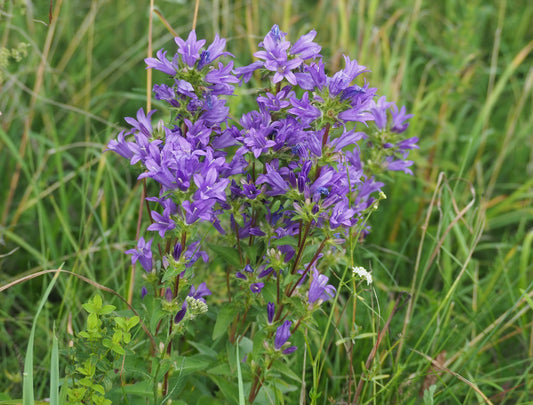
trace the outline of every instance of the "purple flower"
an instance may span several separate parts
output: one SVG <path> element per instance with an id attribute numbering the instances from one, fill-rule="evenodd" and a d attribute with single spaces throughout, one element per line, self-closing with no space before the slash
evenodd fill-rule
<path id="1" fill-rule="evenodd" d="M 165 291 L 165 298 L 168 303 L 172 302 L 173 296 L 173 294 L 171 288 L 167 287 Z"/>
<path id="2" fill-rule="evenodd" d="M 108 144 L 108 149 L 105 150 L 111 150 L 123 157 L 127 159 L 131 159 L 134 154 L 131 148 L 134 144 L 133 142 L 125 141 L 124 136 L 124 131 L 121 131 L 117 136 L 117 140 L 111 140 Z"/>
<path id="3" fill-rule="evenodd" d="M 305 65 L 303 69 L 305 72 L 296 73 L 297 82 L 299 86 L 306 90 L 310 90 L 311 91 L 316 89 L 321 90 L 327 85 L 328 78 L 325 72 L 324 64 L 321 59 L 317 63 L 313 63 L 309 65 Z"/>
<path id="4" fill-rule="evenodd" d="M 205 302 L 205 300 L 203 297 L 207 296 L 212 294 L 212 293 L 207 287 L 205 282 L 202 282 L 198 287 L 198 289 L 195 289 L 194 285 L 191 285 L 190 291 L 188 295 L 198 300 Z"/>
<path id="5" fill-rule="evenodd" d="M 313 42 L 316 35 L 316 30 L 311 30 L 310 32 L 300 37 L 294 44 L 289 51 L 293 55 L 298 55 L 302 59 L 309 59 L 319 57 L 320 55 L 321 46 Z"/>
<path id="6" fill-rule="evenodd" d="M 212 69 L 205 75 L 205 80 L 213 85 L 209 86 L 212 95 L 229 95 L 233 94 L 234 87 L 232 84 L 239 82 L 238 78 L 232 73 L 233 65 L 233 60 L 225 66 L 220 62 L 218 69 Z"/>
<path id="7" fill-rule="evenodd" d="M 288 59 L 287 51 L 290 46 L 290 42 L 286 41 L 284 38 L 286 34 L 280 31 L 278 26 L 274 25 L 269 33 L 265 37 L 263 42 L 258 45 L 264 49 L 264 51 L 259 51 L 254 54 L 257 58 L 265 60 L 264 65 L 265 69 L 275 72 L 271 82 L 277 83 L 284 79 L 293 85 L 297 84 L 296 77 L 292 71 L 302 64 L 303 60 L 297 57 L 292 59 Z"/>
<path id="8" fill-rule="evenodd" d="M 265 193 L 270 196 L 280 195 L 284 195 L 290 188 L 289 184 L 283 179 L 276 167 L 272 164 L 266 163 L 266 167 L 267 173 L 259 176 L 256 182 L 258 184 L 266 183 L 270 186 L 271 190 Z"/>
<path id="9" fill-rule="evenodd" d="M 259 96 L 257 99 L 258 104 L 263 107 L 270 111 L 278 111 L 291 105 L 288 99 L 294 96 L 294 92 L 291 90 L 291 86 L 284 86 L 278 93 L 274 94 L 268 92 L 263 96 Z"/>
<path id="10" fill-rule="evenodd" d="M 290 101 L 293 106 L 288 112 L 294 115 L 300 119 L 304 124 L 308 124 L 321 116 L 321 111 L 310 102 L 308 92 L 305 92 L 300 101 L 295 97 L 291 97 Z"/>
<path id="11" fill-rule="evenodd" d="M 142 236 L 139 239 L 136 249 L 130 249 L 125 252 L 127 254 L 132 254 L 131 260 L 133 266 L 138 260 L 147 273 L 152 271 L 152 257 L 151 246 L 153 239 L 150 239 L 147 243 Z"/>
<path id="12" fill-rule="evenodd" d="M 292 324 L 292 321 L 285 321 L 281 326 L 277 328 L 274 344 L 275 349 L 279 351 L 285 344 L 288 340 L 291 334 L 290 332 L 290 328 Z M 295 351 L 297 347 L 293 346 L 288 348 L 283 351 L 284 354 L 289 354 Z"/>
<path id="13" fill-rule="evenodd" d="M 224 202 L 226 199 L 225 190 L 230 181 L 226 178 L 220 178 L 217 168 L 213 165 L 202 173 L 195 173 L 193 177 L 195 183 L 198 189 L 194 195 L 194 198 L 198 200 L 217 199 Z"/>
<path id="14" fill-rule="evenodd" d="M 409 124 L 405 121 L 414 116 L 413 114 L 406 114 L 405 106 L 402 106 L 398 112 L 398 107 L 394 104 L 391 109 L 392 120 L 391 131 L 398 133 L 402 133 L 407 129 Z"/>
<path id="15" fill-rule="evenodd" d="M 182 57 L 183 61 L 190 67 L 194 67 L 195 62 L 200 58 L 199 50 L 203 47 L 206 41 L 204 39 L 197 41 L 196 34 L 193 29 L 185 42 L 182 38 L 176 37 L 175 41 L 178 46 L 178 52 Z"/>
<path id="16" fill-rule="evenodd" d="M 156 210 L 152 211 L 152 217 L 155 222 L 148 226 L 147 230 L 159 232 L 160 237 L 163 238 L 166 232 L 175 229 L 175 223 L 170 217 L 171 212 L 169 208 L 164 208 L 163 214 L 159 214 Z"/>
<path id="17" fill-rule="evenodd" d="M 416 142 L 420 141 L 418 137 L 412 137 L 398 142 L 395 146 L 402 151 L 404 151 L 414 149 L 418 149 L 419 147 Z"/>
<path id="18" fill-rule="evenodd" d="M 223 122 L 228 118 L 229 112 L 229 107 L 225 106 L 226 100 L 217 98 L 216 96 L 211 95 L 207 95 L 204 103 L 202 107 L 202 111 L 201 118 L 208 127 L 210 127 L 221 124 Z"/>
<path id="19" fill-rule="evenodd" d="M 400 159 L 394 160 L 394 157 L 390 156 L 385 159 L 387 169 L 393 171 L 403 171 L 404 173 L 412 175 L 413 173 L 409 167 L 413 165 L 413 161 L 403 160 Z"/>
<path id="20" fill-rule="evenodd" d="M 273 268 L 272 267 L 268 267 L 266 268 L 265 268 L 259 272 L 258 277 L 260 279 L 265 277 L 269 275 L 274 272 L 275 273 Z"/>
<path id="21" fill-rule="evenodd" d="M 141 299 L 143 299 L 148 293 L 147 289 L 144 285 L 141 290 Z"/>
<path id="22" fill-rule="evenodd" d="M 261 291 L 265 284 L 261 282 L 257 282 L 259 283 L 254 283 L 250 285 L 250 288 L 251 292 L 256 294 L 260 292 L 262 292 Z"/>
<path id="23" fill-rule="evenodd" d="M 357 218 L 354 218 L 356 211 L 353 209 L 349 208 L 349 204 L 348 199 L 345 197 L 340 201 L 333 207 L 331 215 L 329 219 L 331 229 L 334 229 L 340 226 L 343 226 L 347 228 L 352 226 L 357 222 Z"/>
<path id="24" fill-rule="evenodd" d="M 147 64 L 147 68 L 153 68 L 169 75 L 174 76 L 177 74 L 178 66 L 176 55 L 171 63 L 166 58 L 166 54 L 167 52 L 162 49 L 157 52 L 157 58 L 146 58 L 145 63 Z"/>
<path id="25" fill-rule="evenodd" d="M 206 221 L 211 221 L 213 217 L 213 207 L 215 204 L 215 199 L 207 199 L 205 200 L 200 200 L 192 202 L 187 200 L 182 202 L 181 209 L 182 209 L 182 213 L 186 223 L 189 225 L 199 220 Z"/>
<path id="26" fill-rule="evenodd" d="M 151 110 L 146 116 L 142 107 L 137 112 L 136 119 L 129 117 L 124 117 L 125 121 L 129 124 L 135 129 L 140 132 L 148 138 L 152 137 L 152 127 L 150 118 L 157 110 Z"/>
<path id="27" fill-rule="evenodd" d="M 183 302 L 182 307 L 176 314 L 173 322 L 177 324 L 182 321 L 186 314 L 187 310 L 187 303 L 185 302 Z"/>
<path id="28" fill-rule="evenodd" d="M 250 264 L 246 264 L 244 268 L 244 272 L 245 271 L 249 273 L 253 273 L 254 271 Z"/>
<path id="29" fill-rule="evenodd" d="M 261 61 L 256 61 L 249 65 L 237 68 L 234 71 L 235 75 L 240 79 L 241 83 L 243 82 L 246 83 L 251 79 L 253 72 L 263 67 L 264 63 Z"/>
<path id="30" fill-rule="evenodd" d="M 270 325 L 272 324 L 275 313 L 275 304 L 271 302 L 270 301 L 267 305 L 267 314 L 268 322 Z"/>
<path id="31" fill-rule="evenodd" d="M 345 121 L 349 121 L 365 123 L 369 121 L 373 120 L 374 116 L 368 111 L 368 106 L 359 102 L 358 104 L 352 106 L 352 108 L 345 110 L 338 114 L 338 119 Z"/>
<path id="32" fill-rule="evenodd" d="M 181 243 L 179 242 L 176 243 L 172 252 L 172 257 L 175 261 L 179 261 L 183 253 L 183 260 L 186 268 L 190 268 L 200 257 L 204 263 L 208 262 L 209 258 L 208 254 L 204 251 L 200 251 L 200 242 L 198 239 L 197 241 L 190 243 L 184 253 Z"/>
<path id="33" fill-rule="evenodd" d="M 235 56 L 228 52 L 223 52 L 226 44 L 226 39 L 221 39 L 216 33 L 215 38 L 211 44 L 206 50 L 202 52 L 200 56 L 200 60 L 198 64 L 198 70 L 200 70 L 208 64 L 212 62 L 218 58 L 222 56 Z"/>
<path id="34" fill-rule="evenodd" d="M 243 273 L 239 271 L 236 273 L 236 277 L 243 280 L 247 280 L 247 276 Z"/>
<path id="35" fill-rule="evenodd" d="M 318 301 L 326 301 L 335 296 L 336 290 L 332 285 L 328 285 L 327 283 L 329 279 L 328 277 L 324 275 L 319 273 L 314 267 L 311 272 L 312 274 L 312 281 L 311 281 L 308 293 L 308 301 L 311 305 Z"/>
<path id="36" fill-rule="evenodd" d="M 286 355 L 290 354 L 296 351 L 297 350 L 297 346 L 291 346 L 286 349 L 282 351 L 284 352 L 281 352 Z"/>

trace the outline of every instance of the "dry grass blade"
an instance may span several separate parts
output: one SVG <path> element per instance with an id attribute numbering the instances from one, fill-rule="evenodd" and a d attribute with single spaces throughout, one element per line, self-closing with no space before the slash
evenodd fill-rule
<path id="1" fill-rule="evenodd" d="M 103 291 L 110 293 L 118 298 L 127 305 L 130 310 L 137 316 L 139 316 L 141 326 L 151 341 L 152 345 L 152 349 L 156 347 L 155 341 L 152 335 L 142 320 L 138 313 L 122 296 L 112 289 L 87 278 L 81 275 L 72 272 L 67 270 L 57 269 L 48 269 L 50 270 L 45 270 L 25 276 L 0 287 L 0 293 L 14 286 L 30 280 L 43 275 L 50 273 L 65 273 L 74 276 L 87 283 Z"/>
<path id="2" fill-rule="evenodd" d="M 408 293 L 402 292 L 397 298 L 391 313 L 386 322 L 383 328 L 378 335 L 376 342 L 369 355 L 364 366 L 367 371 L 370 367 L 377 353 L 378 348 L 380 345 L 383 338 L 388 331 L 392 319 L 397 312 L 408 302 L 411 297 Z M 362 390 L 364 381 L 364 373 L 360 378 L 358 384 L 352 403 L 356 403 Z"/>
<path id="3" fill-rule="evenodd" d="M 414 352 L 418 354 L 428 360 L 431 364 L 434 369 L 443 371 L 455 377 L 468 385 L 482 397 L 487 404 L 494 405 L 483 393 L 476 385 L 459 374 L 453 371 L 446 367 L 438 361 L 423 353 L 414 349 L 410 349 Z"/>

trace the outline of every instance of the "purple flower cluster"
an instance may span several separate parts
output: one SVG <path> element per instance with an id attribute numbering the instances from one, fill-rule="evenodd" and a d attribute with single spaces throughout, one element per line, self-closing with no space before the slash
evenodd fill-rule
<path id="1" fill-rule="evenodd" d="M 255 296 L 260 296 L 270 279 L 277 280 L 278 302 L 282 286 L 287 296 L 302 289 L 308 272 L 310 281 L 305 288 L 308 308 L 312 308 L 335 296 L 336 290 L 317 269 L 321 249 L 327 240 L 339 251 L 351 227 L 356 227 L 359 232 L 369 231 L 365 220 L 383 186 L 377 177 L 384 171 L 403 171 L 410 174 L 412 162 L 407 160 L 410 150 L 417 148 L 417 137 L 405 139 L 401 135 L 407 128 L 411 115 L 383 97 L 360 76 L 369 69 L 344 55 L 344 68 L 328 76 L 313 29 L 292 44 L 276 24 L 259 45 L 261 50 L 255 53 L 256 61 L 247 66 L 234 68 L 231 54 L 225 51 L 226 41 L 217 36 L 208 47 L 192 30 L 187 39 L 176 38 L 177 52 L 169 59 L 165 50 L 159 50 L 155 58 L 146 58 L 147 67 L 156 69 L 170 76 L 169 83 L 154 85 L 154 96 L 172 113 L 168 123 L 152 123 L 153 110 L 147 114 L 140 108 L 135 118 L 125 118 L 130 127 L 108 143 L 108 148 L 140 168 L 139 179 L 151 179 L 158 185 L 159 193 L 147 199 L 158 205 L 152 212 L 152 222 L 147 229 L 167 241 L 163 261 L 166 272 L 173 265 L 180 276 L 201 257 L 206 263 L 208 254 L 199 250 L 199 223 L 210 223 L 240 256 L 241 263 L 253 263 L 257 275 L 250 264 L 235 274 Z M 260 92 L 255 100 L 257 108 L 238 117 L 238 121 L 231 118 L 226 98 L 233 94 L 235 85 L 250 82 L 254 76 L 269 78 L 268 88 Z M 148 242 L 141 238 L 136 249 L 128 250 L 133 262 L 139 261 L 147 272 L 152 272 L 151 238 Z M 277 329 L 274 346 L 279 351 L 290 336 L 291 321 L 286 321 Z M 302 268 L 300 261 L 306 244 L 324 242 L 311 262 Z M 242 243 L 262 247 L 254 250 L 254 257 L 242 257 Z M 271 325 L 280 315 L 274 316 L 274 303 L 269 303 L 268 320 Z M 184 306 L 175 321 L 182 320 L 186 310 Z M 280 282 L 285 275 L 292 276 L 292 281 Z M 208 294 L 204 283 L 200 298 Z M 290 347 L 282 352 L 289 353 L 296 350 Z"/>

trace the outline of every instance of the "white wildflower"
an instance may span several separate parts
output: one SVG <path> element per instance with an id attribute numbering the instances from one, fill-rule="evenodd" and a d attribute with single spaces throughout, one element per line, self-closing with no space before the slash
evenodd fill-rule
<path id="1" fill-rule="evenodd" d="M 353 275 L 356 276 L 360 277 L 361 279 L 365 279 L 367 283 L 367 285 L 371 284 L 373 281 L 371 273 L 367 271 L 364 267 L 358 266 L 352 268 L 353 270 Z"/>

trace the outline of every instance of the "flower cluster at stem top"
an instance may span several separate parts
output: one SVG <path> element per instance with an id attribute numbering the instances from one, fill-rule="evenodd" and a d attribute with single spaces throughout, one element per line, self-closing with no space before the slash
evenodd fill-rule
<path id="1" fill-rule="evenodd" d="M 249 65 L 235 68 L 232 54 L 225 51 L 226 41 L 217 36 L 209 46 L 192 31 L 186 40 L 176 37 L 177 51 L 170 59 L 163 49 L 155 57 L 145 59 L 147 66 L 169 75 L 168 83 L 156 84 L 153 89 L 156 100 L 166 103 L 171 115 L 167 122 L 152 123 L 153 110 L 147 113 L 141 108 L 135 118 L 127 117 L 128 129 L 109 142 L 108 148 L 127 159 L 140 170 L 139 179 L 149 179 L 157 184 L 159 192 L 146 198 L 156 206 L 151 210 L 152 221 L 147 230 L 155 234 L 152 238 L 140 238 L 136 248 L 128 250 L 134 264 L 137 260 L 156 282 L 168 303 L 174 300 L 185 285 L 192 285 L 188 295 L 177 308 L 175 323 L 182 321 L 193 304 L 197 313 L 207 310 L 204 297 L 211 293 L 203 282 L 197 291 L 191 281 L 199 258 L 207 264 L 209 250 L 199 235 L 200 224 L 211 224 L 225 244 L 237 252 L 241 266 L 233 271 L 232 281 L 247 302 L 254 298 L 262 299 L 267 308 L 266 324 L 273 325 L 271 349 L 288 354 L 295 350 L 294 346 L 283 348 L 291 333 L 290 300 L 296 296 L 305 302 L 305 310 L 311 311 L 336 294 L 336 289 L 319 269 L 326 257 L 342 255 L 344 242 L 352 232 L 361 235 L 369 231 L 367 219 L 381 197 L 384 184 L 377 179 L 386 171 L 401 171 L 411 174 L 408 152 L 417 147 L 418 138 L 402 136 L 412 115 L 384 97 L 361 76 L 369 69 L 344 55 L 344 67 L 332 75 L 327 74 L 314 29 L 291 44 L 276 24 L 259 45 L 261 50 L 255 53 L 257 60 Z M 235 86 L 262 79 L 268 80 L 267 87 L 256 93 L 255 108 L 235 119 L 230 113 L 227 99 L 234 94 Z M 156 266 L 152 251 L 154 238 L 164 241 L 160 267 Z M 309 246 L 316 246 L 311 255 L 305 248 Z M 257 247 L 250 256 L 249 246 Z M 268 282 L 275 286 L 268 291 Z"/>

